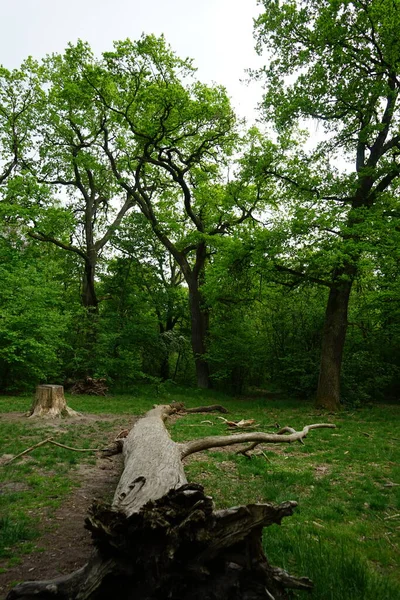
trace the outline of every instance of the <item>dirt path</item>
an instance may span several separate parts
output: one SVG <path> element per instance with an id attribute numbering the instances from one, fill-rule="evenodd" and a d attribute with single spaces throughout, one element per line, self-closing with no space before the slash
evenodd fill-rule
<path id="1" fill-rule="evenodd" d="M 37 546 L 43 548 L 43 552 L 36 552 L 22 557 L 22 563 L 9 569 L 4 573 L 0 573 L 0 599 L 4 600 L 10 588 L 18 581 L 51 579 L 65 573 L 69 573 L 82 566 L 86 563 L 91 552 L 91 543 L 90 534 L 84 528 L 84 521 L 88 509 L 94 498 L 110 502 L 121 473 L 122 467 L 122 455 L 108 459 L 99 459 L 95 465 L 80 465 L 77 470 L 76 477 L 82 486 L 75 489 L 51 519 L 43 517 L 41 524 L 43 534 L 37 541 Z"/>

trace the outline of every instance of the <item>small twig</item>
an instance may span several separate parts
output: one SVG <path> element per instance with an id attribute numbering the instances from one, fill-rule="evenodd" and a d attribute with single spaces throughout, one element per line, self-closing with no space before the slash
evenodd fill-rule
<path id="1" fill-rule="evenodd" d="M 262 455 L 263 455 L 267 462 L 271 463 L 271 461 L 263 450 L 260 451 Z"/>
<path id="2" fill-rule="evenodd" d="M 398 548 L 396 544 L 391 541 L 389 537 L 389 533 L 385 533 L 385 536 L 387 541 L 391 547 L 397 550 Z"/>
<path id="3" fill-rule="evenodd" d="M 269 600 L 275 600 L 275 597 L 270 593 L 266 587 L 265 586 L 265 591 L 267 595 Z"/>
<path id="4" fill-rule="evenodd" d="M 208 427 L 211 425 L 209 424 L 213 425 L 215 424 L 211 422 L 209 423 L 202 422 L 194 424 L 182 423 L 179 424 L 180 427 Z"/>
<path id="5" fill-rule="evenodd" d="M 65 448 L 65 449 L 78 452 L 103 452 L 108 449 L 101 448 L 100 449 L 94 448 L 85 448 L 85 449 L 69 447 L 69 446 L 50 440 L 49 439 L 48 443 L 50 443 L 59 447 Z"/>

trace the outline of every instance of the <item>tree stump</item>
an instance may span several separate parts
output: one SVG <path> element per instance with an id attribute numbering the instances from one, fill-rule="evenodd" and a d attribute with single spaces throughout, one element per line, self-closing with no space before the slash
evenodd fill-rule
<path id="1" fill-rule="evenodd" d="M 74 573 L 48 581 L 26 582 L 10 590 L 7 600 L 107 600 L 112 597 L 121 600 L 228 600 L 286 600 L 291 597 L 290 588 L 308 590 L 313 587 L 309 579 L 292 577 L 280 568 L 272 567 L 264 554 L 261 541 L 263 528 L 275 523 L 292 514 L 297 503 L 291 500 L 277 505 L 271 503 L 255 504 L 214 511 L 213 499 L 205 494 L 201 485 L 188 484 L 182 462 L 184 457 L 204 449 L 241 442 L 286 443 L 303 440 L 310 429 L 335 426 L 331 424 L 318 424 L 305 427 L 302 432 L 288 431 L 289 435 L 256 433 L 209 437 L 185 443 L 175 443 L 170 437 L 163 421 L 177 409 L 172 406 L 157 406 L 136 422 L 123 442 L 124 468 L 111 506 L 94 503 L 86 520 L 86 527 L 91 531 L 95 549 L 88 563 Z"/>
<path id="2" fill-rule="evenodd" d="M 76 417 L 80 414 L 68 407 L 64 395 L 64 388 L 60 385 L 39 385 L 36 389 L 35 397 L 30 411 L 28 415 L 29 418 L 38 417 L 56 418 L 59 417 Z"/>

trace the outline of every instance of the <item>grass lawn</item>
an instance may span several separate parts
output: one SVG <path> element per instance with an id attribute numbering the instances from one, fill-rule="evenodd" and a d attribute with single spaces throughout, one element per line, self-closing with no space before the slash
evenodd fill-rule
<path id="1" fill-rule="evenodd" d="M 316 585 L 311 597 L 315 600 L 400 600 L 399 538 L 400 524 L 400 481 L 399 441 L 400 406 L 377 405 L 335 415 L 321 416 L 310 404 L 288 399 L 247 398 L 232 399 L 213 392 L 149 387 L 128 395 L 101 398 L 80 396 L 67 398 L 70 407 L 85 414 L 113 414 L 113 419 L 65 422 L 55 429 L 48 425 L 10 419 L 7 413 L 27 411 L 31 398 L 0 397 L 0 455 L 17 453 L 51 435 L 62 443 L 79 448 L 100 447 L 106 444 L 116 424 L 127 425 L 131 415 L 143 413 L 155 403 L 182 401 L 189 406 L 217 402 L 225 405 L 232 420 L 255 418 L 261 431 L 272 431 L 275 423 L 301 429 L 305 425 L 318 422 L 335 422 L 338 428 L 311 431 L 304 444 L 262 446 L 251 459 L 236 454 L 232 448 L 201 453 L 187 459 L 186 471 L 189 480 L 201 483 L 219 508 L 254 502 L 296 500 L 299 504 L 294 516 L 284 520 L 281 527 L 273 526 L 265 530 L 264 541 L 267 555 L 272 563 L 285 568 L 293 574 L 310 577 Z M 50 515 L 61 504 L 75 483 L 73 475 L 78 462 L 95 461 L 91 453 L 76 453 L 52 446 L 45 446 L 8 465 L 0 467 L 0 558 L 5 569 L 39 546 L 36 523 L 41 514 Z M 177 442 L 208 435 L 226 433 L 226 425 L 214 414 L 192 414 L 176 420 L 170 427 L 172 436 Z M 295 598 L 310 597 L 300 592 Z"/>

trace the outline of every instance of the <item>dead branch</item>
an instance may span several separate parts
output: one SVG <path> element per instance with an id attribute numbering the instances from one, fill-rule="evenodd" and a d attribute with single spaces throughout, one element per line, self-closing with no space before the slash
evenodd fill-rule
<path id="1" fill-rule="evenodd" d="M 58 442 L 54 441 L 53 437 L 50 437 L 28 448 L 22 452 L 13 457 L 3 464 L 4 466 L 9 464 L 18 458 L 29 453 L 38 448 L 46 444 L 50 444 L 72 451 L 83 453 L 84 452 L 101 452 L 107 455 L 112 455 L 122 451 L 122 444 L 120 445 L 116 444 L 118 440 L 113 441 L 118 447 L 120 449 L 112 448 L 76 448 L 68 446 Z"/>
<path id="2" fill-rule="evenodd" d="M 247 458 L 251 458 L 251 456 L 249 454 L 250 451 L 254 449 L 258 446 L 260 442 L 254 442 L 250 444 L 249 445 L 249 446 L 244 447 L 236 451 L 236 454 L 246 456 Z"/>
<path id="3" fill-rule="evenodd" d="M 18 458 L 24 455 L 29 453 L 35 449 L 48 443 L 52 440 L 52 437 L 50 437 L 28 448 L 15 456 L 7 461 L 2 465 L 6 465 L 9 464 Z"/>
<path id="4" fill-rule="evenodd" d="M 227 409 L 221 405 L 214 405 L 202 406 L 191 408 L 186 408 L 184 404 L 185 403 L 175 402 L 170 405 L 177 413 L 188 414 L 202 413 L 215 412 L 219 412 L 225 414 L 229 413 Z"/>
<path id="5" fill-rule="evenodd" d="M 230 429 L 250 429 L 256 427 L 260 427 L 258 426 L 260 425 L 255 423 L 255 419 L 242 419 L 239 421 L 231 421 L 226 419 L 222 417 L 218 417 L 218 419 L 222 420 Z"/>
<path id="6" fill-rule="evenodd" d="M 107 382 L 105 378 L 96 378 L 86 377 L 85 379 L 76 381 L 72 386 L 69 392 L 74 395 L 80 395 L 82 394 L 100 396 L 106 396 L 108 389 Z"/>
<path id="7" fill-rule="evenodd" d="M 326 428 L 336 428 L 335 424 L 313 424 L 304 427 L 302 431 L 297 432 L 294 430 L 289 435 L 279 434 L 271 434 L 260 432 L 253 432 L 230 435 L 231 436 L 211 436 L 194 440 L 177 445 L 180 447 L 182 459 L 194 453 L 202 451 L 211 448 L 222 447 L 239 443 L 253 442 L 260 443 L 291 443 L 297 441 L 302 441 L 307 435 L 311 429 Z M 284 431 L 288 431 L 292 428 L 284 428 Z"/>

